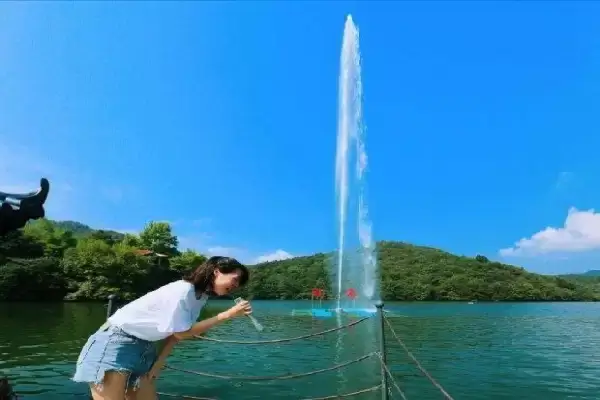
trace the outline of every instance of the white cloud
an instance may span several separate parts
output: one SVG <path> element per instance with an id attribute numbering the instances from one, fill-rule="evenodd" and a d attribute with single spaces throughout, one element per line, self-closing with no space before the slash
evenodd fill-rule
<path id="1" fill-rule="evenodd" d="M 238 259 L 241 263 L 253 265 L 264 262 L 282 260 L 295 257 L 286 251 L 279 249 L 271 253 L 265 254 L 257 257 L 255 253 L 245 248 L 238 247 L 216 246 L 205 248 L 204 253 L 210 256 L 218 255 L 232 257 Z"/>
<path id="2" fill-rule="evenodd" d="M 548 227 L 536 233 L 529 238 L 524 238 L 515 243 L 513 247 L 502 249 L 499 252 L 501 256 L 518 256 L 535 255 L 562 252 L 579 252 L 600 249 L 600 214 L 591 209 L 583 212 L 573 207 L 569 209 L 569 211 L 563 227 L 558 228 L 552 227 Z"/>
<path id="3" fill-rule="evenodd" d="M 254 260 L 253 264 L 257 264 L 259 263 L 275 261 L 287 259 L 295 257 L 293 255 L 281 249 L 280 249 L 268 254 L 262 255 L 258 257 Z"/>

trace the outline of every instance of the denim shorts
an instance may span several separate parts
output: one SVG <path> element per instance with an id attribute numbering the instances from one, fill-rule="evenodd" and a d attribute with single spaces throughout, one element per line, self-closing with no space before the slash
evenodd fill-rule
<path id="1" fill-rule="evenodd" d="M 139 386 L 141 378 L 149 372 L 157 357 L 157 352 L 155 344 L 149 341 L 143 340 L 128 334 L 116 327 L 105 324 L 95 333 L 91 335 L 82 349 L 78 358 L 73 381 L 99 385 L 102 384 L 105 372 L 112 371 L 128 374 L 126 390 L 131 389 L 136 390 Z"/>

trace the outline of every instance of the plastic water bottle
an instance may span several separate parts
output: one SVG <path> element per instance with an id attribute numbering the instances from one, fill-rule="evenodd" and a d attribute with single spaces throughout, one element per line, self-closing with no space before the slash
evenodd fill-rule
<path id="1" fill-rule="evenodd" d="M 259 323 L 253 315 L 247 315 L 250 319 L 253 324 L 258 331 L 261 332 L 264 330 L 263 326 Z M 236 304 L 238 304 L 243 301 L 243 299 L 239 297 L 233 300 Z"/>

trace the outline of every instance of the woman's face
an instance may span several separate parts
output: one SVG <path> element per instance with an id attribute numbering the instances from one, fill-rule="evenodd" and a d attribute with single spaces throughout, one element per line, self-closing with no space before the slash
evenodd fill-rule
<path id="1" fill-rule="evenodd" d="M 240 279 L 241 271 L 237 270 L 233 272 L 227 273 L 222 272 L 217 269 L 215 272 L 215 277 L 213 286 L 213 290 L 217 295 L 221 296 L 226 295 L 230 293 L 234 290 L 238 288 Z"/>

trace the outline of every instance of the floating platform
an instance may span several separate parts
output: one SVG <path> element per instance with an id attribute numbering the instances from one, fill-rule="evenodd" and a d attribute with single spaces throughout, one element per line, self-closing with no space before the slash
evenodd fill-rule
<path id="1" fill-rule="evenodd" d="M 376 308 L 371 309 L 361 308 L 344 308 L 339 311 L 343 314 L 360 317 L 369 317 L 376 314 L 377 312 Z"/>
<path id="2" fill-rule="evenodd" d="M 332 317 L 334 313 L 329 309 L 296 309 L 292 310 L 292 316 L 300 316 L 321 317 Z"/>
<path id="3" fill-rule="evenodd" d="M 335 309 L 315 308 L 309 309 L 296 309 L 292 310 L 292 316 L 308 316 L 320 318 L 329 318 L 335 315 L 340 314 L 348 316 L 359 317 L 369 317 L 377 313 L 376 309 L 350 308 Z"/>

